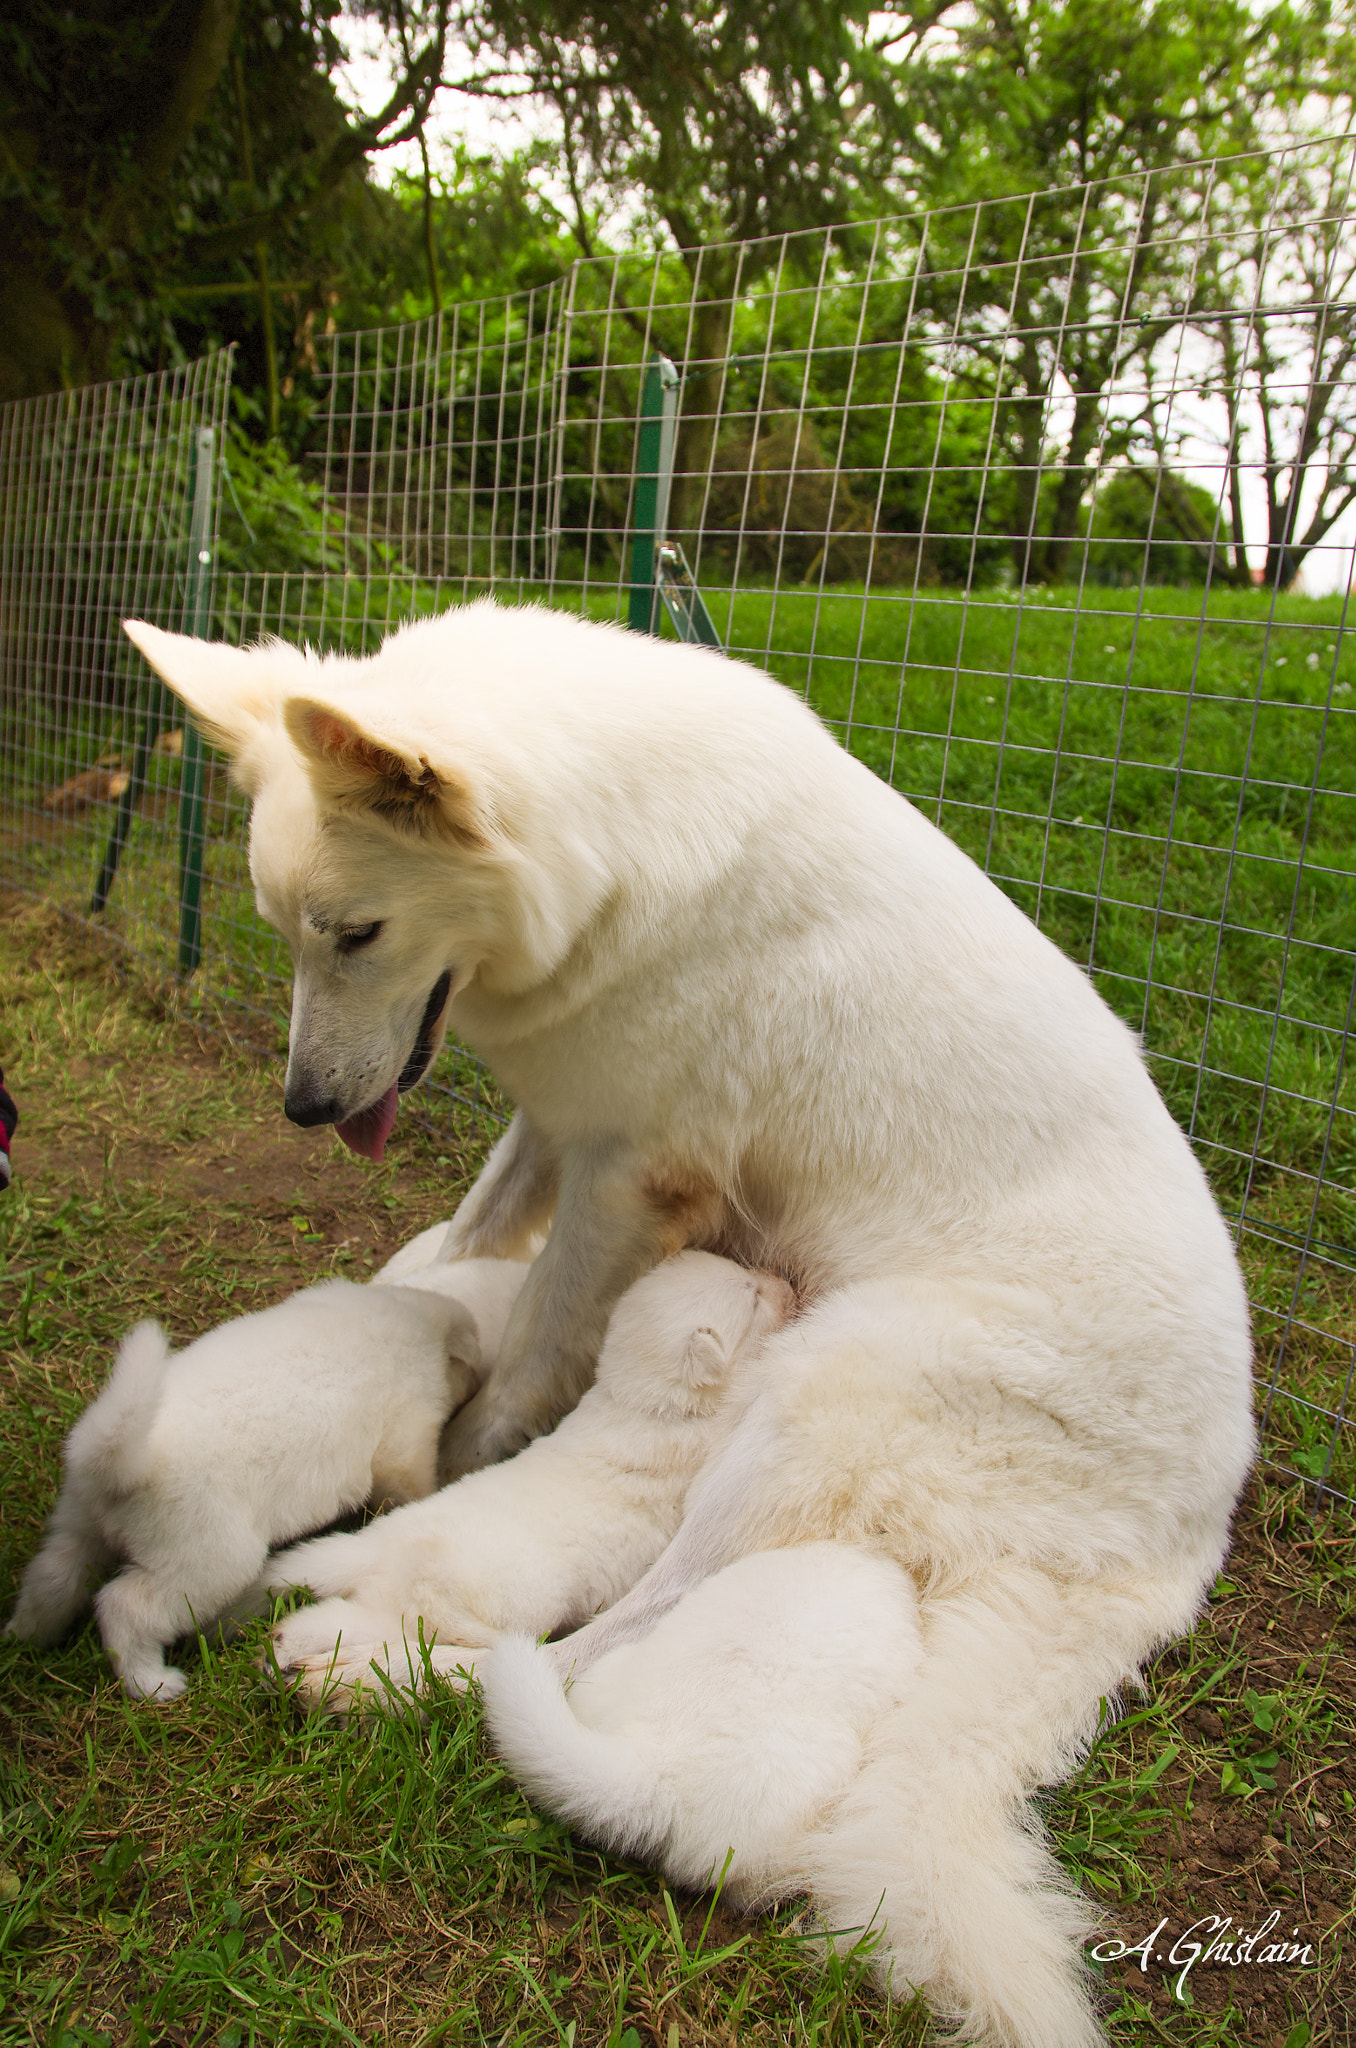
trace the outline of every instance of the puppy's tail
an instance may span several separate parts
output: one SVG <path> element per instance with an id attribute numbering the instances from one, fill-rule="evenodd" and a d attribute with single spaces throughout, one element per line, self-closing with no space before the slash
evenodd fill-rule
<path id="1" fill-rule="evenodd" d="M 496 1747 L 528 1794 L 591 1840 L 626 1856 L 653 1857 L 670 1834 L 673 1823 L 672 1802 L 665 1796 L 653 1761 L 632 1741 L 587 1727 L 573 1712 L 551 1653 L 522 1635 L 498 1639 L 479 1672 L 489 1728 Z"/>
<path id="2" fill-rule="evenodd" d="M 1068 1585 L 1032 1567 L 996 1567 L 979 1582 L 929 1603 L 924 1609 L 926 1653 L 908 1697 L 880 1724 L 853 1789 L 809 1843 L 804 1866 L 793 1875 L 811 1894 L 824 1935 L 848 1948 L 869 1928 L 877 1940 L 873 1965 L 899 1998 L 921 1988 L 955 2040 L 1004 2048 L 1104 2048 L 1105 2038 L 1092 2012 L 1079 1948 L 1094 1928 L 1086 1903 L 1059 1872 L 1025 1799 L 1036 1786 L 1065 1777 L 1096 1732 L 1101 1702 L 1118 1691 L 1158 1639 L 1190 1624 L 1202 1579 L 1195 1572 L 1166 1598 L 1164 1581 L 1112 1588 Z"/>
<path id="3" fill-rule="evenodd" d="M 64 1449 L 65 1477 L 41 1550 L 26 1569 L 6 1632 L 40 1644 L 55 1642 L 65 1633 L 89 1600 L 94 1581 L 116 1558 L 104 1534 L 104 1511 L 109 1502 L 130 1491 L 145 1471 L 145 1439 L 170 1354 L 163 1331 L 151 1320 L 138 1325 L 124 1340 L 107 1387 L 72 1429 Z"/>
<path id="4" fill-rule="evenodd" d="M 114 1497 L 127 1494 L 144 1482 L 150 1467 L 150 1434 L 171 1352 L 165 1333 L 157 1322 L 148 1319 L 135 1326 L 122 1341 L 107 1385 L 71 1432 L 66 1449 L 67 1470 L 80 1469 L 89 1474 L 103 1491 Z"/>

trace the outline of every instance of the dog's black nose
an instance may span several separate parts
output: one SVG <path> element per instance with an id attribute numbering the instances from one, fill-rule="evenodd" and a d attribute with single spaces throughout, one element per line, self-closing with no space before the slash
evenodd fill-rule
<path id="1" fill-rule="evenodd" d="M 285 1098 L 285 1115 L 296 1125 L 305 1128 L 334 1123 L 338 1117 L 338 1103 L 333 1097 L 321 1101 L 299 1094 Z"/>

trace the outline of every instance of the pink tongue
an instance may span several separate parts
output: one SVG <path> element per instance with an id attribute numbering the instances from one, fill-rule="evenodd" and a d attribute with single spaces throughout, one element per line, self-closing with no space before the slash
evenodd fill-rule
<path id="1" fill-rule="evenodd" d="M 398 1089 L 394 1083 L 379 1101 L 362 1112 L 335 1125 L 336 1135 L 355 1153 L 377 1161 L 382 1158 L 387 1140 L 396 1119 L 398 1107 Z"/>

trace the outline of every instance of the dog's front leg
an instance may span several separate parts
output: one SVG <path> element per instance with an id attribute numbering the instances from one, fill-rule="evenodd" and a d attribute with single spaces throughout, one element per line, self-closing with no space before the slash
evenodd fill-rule
<path id="1" fill-rule="evenodd" d="M 497 1363 L 484 1389 L 459 1411 L 443 1435 L 440 1464 L 444 1481 L 504 1458 L 550 1428 L 575 1406 L 590 1385 L 611 1311 L 622 1293 L 669 1252 L 676 1249 L 674 1200 L 659 1197 L 640 1157 L 627 1147 L 608 1146 L 574 1148 L 562 1163 L 556 1211 L 547 1244 L 534 1263 L 513 1310 Z"/>
<path id="2" fill-rule="evenodd" d="M 544 1139 L 519 1110 L 491 1154 L 476 1181 L 456 1211 L 439 1254 L 440 1261 L 484 1257 L 511 1258 L 528 1256 L 526 1248 L 532 1233 L 548 1222 L 559 1188 L 559 1167 Z"/>

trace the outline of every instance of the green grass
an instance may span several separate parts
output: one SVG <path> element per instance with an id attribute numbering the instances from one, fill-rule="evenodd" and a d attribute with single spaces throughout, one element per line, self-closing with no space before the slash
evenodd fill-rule
<path id="1" fill-rule="evenodd" d="M 476 1701 L 435 1688 L 429 1722 L 304 1720 L 260 1670 L 261 1628 L 231 1644 L 188 1647 L 189 1695 L 166 1710 L 132 1706 L 111 1681 L 92 1625 L 47 1654 L 0 1637 L 0 2048 L 326 2048 L 335 2041 L 595 2048 L 873 2048 L 922 2042 L 920 2017 L 880 2005 L 851 1967 L 809 1968 L 791 1906 L 772 1920 L 742 1920 L 578 1843 L 527 1804 L 488 1750 Z M 488 1132 L 456 1145 L 402 1125 L 380 1169 L 290 1131 L 280 1114 L 277 1067 L 204 1050 L 176 1006 L 159 1001 L 48 912 L 25 910 L 0 922 L 0 1057 L 22 1100 L 17 1182 L 0 1205 L 0 1285 L 18 1312 L 0 1383 L 0 1612 L 8 1605 L 56 1490 L 61 1437 L 106 1374 L 110 1345 L 138 1315 L 157 1313 L 180 1338 L 328 1272 L 358 1272 L 453 1205 L 478 1164 Z M 1115 2048 L 1299 2048 L 1337 2038 L 1356 1839 L 1352 1661 L 1342 1642 L 1356 1606 L 1351 1524 L 1309 1524 L 1295 1490 L 1247 1513 L 1237 1554 L 1196 1636 L 1162 1657 L 1126 1718 L 1108 1724 L 1083 1770 L 1045 1809 L 1060 1857 L 1129 1943 L 1167 1917 L 1175 1936 L 1210 1912 L 1256 1926 L 1271 1903 L 1312 1942 L 1313 1968 L 1248 1972 L 1198 1966 L 1175 2002 L 1164 1970 L 1102 1969 Z"/>

